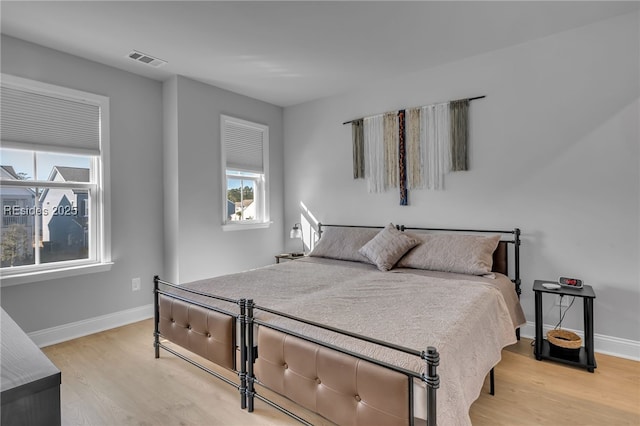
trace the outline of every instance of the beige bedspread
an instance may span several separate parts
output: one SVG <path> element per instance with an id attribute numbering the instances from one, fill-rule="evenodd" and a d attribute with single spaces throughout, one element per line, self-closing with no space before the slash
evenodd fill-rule
<path id="1" fill-rule="evenodd" d="M 525 323 L 525 318 L 510 280 L 499 274 L 493 279 L 455 274 L 399 269 L 389 272 L 381 272 L 371 265 L 318 258 L 306 258 L 245 272 L 189 283 L 184 286 L 232 298 L 252 298 L 255 304 L 421 351 L 433 345 L 439 350 L 441 386 L 438 392 L 438 425 L 470 425 L 469 409 L 474 400 L 478 397 L 487 373 L 500 361 L 502 348 L 516 341 L 514 328 Z M 425 372 L 425 363 L 419 358 L 298 323 L 258 311 L 256 317 L 371 357 L 420 373 Z"/>

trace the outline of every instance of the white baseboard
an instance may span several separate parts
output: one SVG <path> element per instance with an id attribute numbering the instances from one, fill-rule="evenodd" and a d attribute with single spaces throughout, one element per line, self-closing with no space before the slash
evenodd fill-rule
<path id="1" fill-rule="evenodd" d="M 153 317 L 154 313 L 154 308 L 153 304 L 149 304 L 143 306 L 100 316 L 29 333 L 28 336 L 35 342 L 38 347 L 43 347 L 70 340 L 103 331 L 140 321 Z"/>
<path id="2" fill-rule="evenodd" d="M 29 333 L 29 337 L 40 347 L 48 346 L 125 325 L 144 320 L 153 317 L 154 308 L 152 304 L 105 315 Z M 640 342 L 631 340 L 598 334 L 594 334 L 594 348 L 595 352 L 633 360 L 640 361 Z M 531 339 L 535 338 L 535 323 L 530 321 L 521 328 L 521 336 Z M 574 332 L 584 339 L 584 331 L 567 329 Z M 543 328 L 544 333 L 553 328 L 553 326 L 545 324 Z"/>
<path id="3" fill-rule="evenodd" d="M 626 339 L 603 335 L 594 333 L 594 350 L 595 352 L 632 360 L 640 361 L 640 342 Z M 528 321 L 526 325 L 521 328 L 521 337 L 535 339 L 535 322 Z M 549 330 L 553 329 L 553 325 L 543 324 L 543 333 L 546 334 Z M 575 333 L 584 339 L 584 332 L 581 330 L 565 329 Z"/>

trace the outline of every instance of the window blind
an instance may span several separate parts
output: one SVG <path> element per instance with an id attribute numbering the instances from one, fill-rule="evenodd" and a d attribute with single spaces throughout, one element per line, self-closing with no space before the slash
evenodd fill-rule
<path id="1" fill-rule="evenodd" d="M 223 133 L 226 158 L 226 166 L 228 169 L 258 173 L 264 173 L 264 152 L 263 154 L 265 128 L 243 123 L 227 117 L 224 121 L 225 128 Z"/>
<path id="2" fill-rule="evenodd" d="M 0 89 L 0 137 L 4 147 L 22 149 L 52 151 L 58 151 L 91 155 L 100 155 L 100 107 L 80 100 L 75 100 L 47 93 L 40 93 L 20 88 L 7 86 L 3 84 Z"/>

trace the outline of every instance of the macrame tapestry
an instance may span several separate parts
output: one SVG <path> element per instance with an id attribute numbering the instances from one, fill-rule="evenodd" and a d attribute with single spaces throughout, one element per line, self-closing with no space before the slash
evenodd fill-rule
<path id="1" fill-rule="evenodd" d="M 385 180 L 385 189 L 393 188 L 397 188 L 398 184 L 398 175 L 399 171 L 398 162 L 398 120 L 397 113 L 393 112 L 389 113 L 384 113 L 383 124 L 384 135 L 383 139 L 384 143 Z"/>
<path id="2" fill-rule="evenodd" d="M 421 140 L 421 121 L 420 123 L 421 113 L 420 108 L 413 108 L 406 111 L 405 126 L 405 144 L 407 180 L 407 185 L 408 189 L 420 189 L 424 188 L 424 181 L 422 172 L 424 169 L 424 162 L 422 152 L 427 148 L 423 146 Z"/>
<path id="3" fill-rule="evenodd" d="M 383 132 L 383 118 L 381 114 L 376 116 L 364 118 L 363 123 L 363 134 L 365 158 L 364 166 L 365 176 L 369 192 L 374 193 L 385 192 L 384 184 L 385 168 L 384 155 Z"/>
<path id="4" fill-rule="evenodd" d="M 352 122 L 353 157 L 353 169 L 354 179 L 363 178 L 365 177 L 365 164 L 364 141 L 363 119 L 359 119 Z"/>
<path id="5" fill-rule="evenodd" d="M 444 177 L 448 172 L 468 170 L 468 108 L 470 100 L 478 99 L 484 96 L 474 98 L 465 99 L 385 113 L 346 122 L 352 124 L 353 150 L 353 173 L 355 179 L 362 178 L 367 181 L 368 191 L 373 193 L 386 191 L 392 188 L 399 188 L 401 205 L 408 205 L 408 189 L 423 189 L 440 190 L 444 189 Z"/>
<path id="6" fill-rule="evenodd" d="M 406 164 L 406 153 L 405 130 L 405 110 L 398 111 L 398 150 L 399 158 L 398 157 L 399 174 L 400 205 L 408 205 L 407 181 Z"/>
<path id="7" fill-rule="evenodd" d="M 450 112 L 451 167 L 451 171 L 461 171 L 468 170 L 468 152 L 467 148 L 468 142 L 468 110 L 469 100 L 458 100 L 450 102 L 449 106 Z"/>

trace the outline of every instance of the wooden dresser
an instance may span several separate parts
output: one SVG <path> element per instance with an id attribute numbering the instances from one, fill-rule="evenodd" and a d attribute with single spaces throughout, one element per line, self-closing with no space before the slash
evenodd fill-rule
<path id="1" fill-rule="evenodd" d="M 1 333 L 0 356 L 1 376 L 0 380 L 1 426 L 40 425 L 61 425 L 60 396 L 61 373 L 36 345 L 19 327 L 2 308 L 0 325 Z"/>

